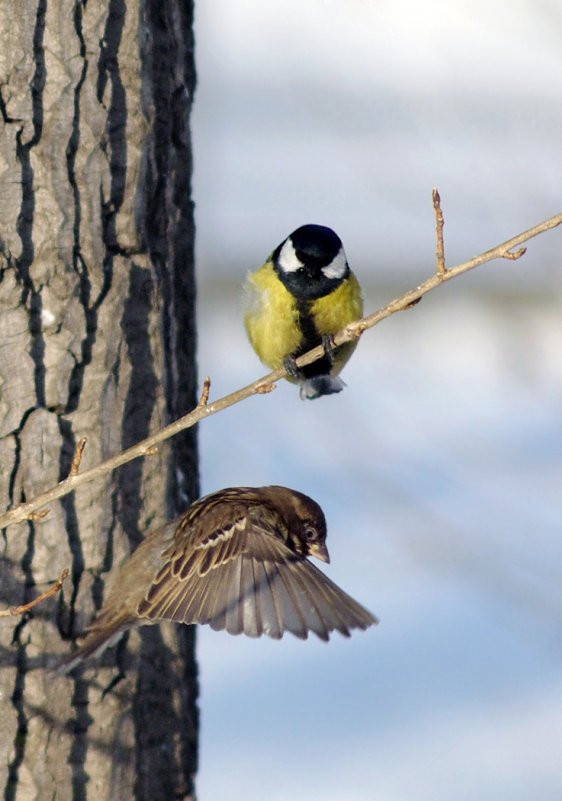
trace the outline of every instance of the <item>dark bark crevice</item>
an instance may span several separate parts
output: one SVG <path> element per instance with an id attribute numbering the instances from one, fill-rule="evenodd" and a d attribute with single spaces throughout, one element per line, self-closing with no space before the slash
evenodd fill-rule
<path id="1" fill-rule="evenodd" d="M 68 627 L 69 633 L 74 631 L 74 606 L 78 593 L 85 564 L 79 526 L 74 493 L 62 497 L 60 501 L 64 514 L 67 539 L 72 558 L 71 573 L 73 589 L 69 604 L 69 620 Z M 69 474 L 71 465 L 76 449 L 76 442 L 71 423 L 63 417 L 57 418 L 62 441 L 62 446 L 60 450 L 60 456 L 59 481 L 65 479 Z"/>
<path id="2" fill-rule="evenodd" d="M 4 801 L 15 801 L 19 782 L 19 772 L 25 758 L 28 729 L 28 718 L 25 706 L 25 683 L 27 672 L 27 658 L 25 646 L 21 640 L 21 635 L 26 622 L 22 620 L 14 630 L 13 643 L 17 648 L 16 663 L 16 675 L 14 688 L 11 698 L 11 702 L 16 713 L 17 723 L 13 745 L 14 755 L 8 766 L 7 776 L 3 795 Z"/>
<path id="3" fill-rule="evenodd" d="M 80 139 L 81 105 L 81 95 L 88 69 L 88 61 L 86 57 L 86 48 L 82 28 L 82 7 L 81 3 L 76 3 L 74 10 L 74 27 L 80 46 L 79 50 L 82 61 L 82 71 L 74 89 L 74 104 L 71 134 L 66 147 L 66 157 L 68 182 L 72 191 L 74 204 L 73 225 L 73 262 L 75 270 L 81 257 L 80 253 L 81 227 L 82 216 L 80 190 L 76 176 L 75 165 Z"/>
<path id="4" fill-rule="evenodd" d="M 191 199 L 192 160 L 189 122 L 195 84 L 193 28 L 193 3 L 189 0 L 174 0 L 166 4 L 153 0 L 144 0 L 141 7 L 143 80 L 143 105 L 150 127 L 145 143 L 137 204 L 137 220 L 140 237 L 150 256 L 162 302 L 162 334 L 164 345 L 164 374 L 167 421 L 175 420 L 195 406 L 197 398 L 193 205 Z M 171 744 L 159 755 L 143 734 L 140 717 L 136 715 L 137 765 L 149 772 L 151 763 L 156 776 L 163 770 L 173 778 L 168 793 L 149 785 L 141 777 L 136 787 L 136 801 L 194 797 L 194 777 L 197 767 L 198 688 L 194 630 L 179 626 L 177 637 L 182 658 L 181 664 L 169 678 L 169 690 L 179 695 L 182 714 L 176 732 L 175 749 Z M 168 479 L 168 518 L 173 518 L 199 495 L 197 432 L 192 428 L 171 440 Z M 152 702 L 150 692 L 154 682 L 163 685 L 155 665 L 144 659 L 141 665 L 135 700 L 137 710 Z M 155 636 L 154 631 L 143 633 L 143 648 L 147 648 Z M 159 725 L 161 736 L 166 734 Z"/>
<path id="5" fill-rule="evenodd" d="M 180 753 L 180 733 L 185 725 L 174 705 L 174 698 L 179 678 L 177 671 L 179 666 L 177 657 L 165 645 L 160 628 L 150 626 L 140 630 L 142 642 L 133 707 L 133 717 L 135 726 L 136 766 L 135 800 L 142 801 L 185 799 L 190 793 L 190 777 L 185 775 Z M 174 693 L 169 692 L 174 687 Z"/>
<path id="6" fill-rule="evenodd" d="M 72 801 L 87 801 L 87 786 L 90 778 L 84 767 L 90 745 L 88 734 L 93 719 L 89 713 L 88 682 L 78 675 L 74 680 L 74 690 L 71 703 L 74 710 L 74 718 L 70 720 L 68 729 L 72 734 L 72 743 L 68 759 L 72 776 Z"/>
<path id="7" fill-rule="evenodd" d="M 21 418 L 18 428 L 12 434 L 15 443 L 13 461 L 10 472 L 8 484 L 8 503 L 7 508 L 11 508 L 25 500 L 24 493 L 20 491 L 20 496 L 16 498 L 16 489 L 21 461 L 21 433 L 25 426 L 30 415 L 35 411 L 36 407 L 32 407 L 24 412 Z"/>
<path id="8" fill-rule="evenodd" d="M 191 201 L 192 162 L 189 121 L 195 86 L 193 26 L 193 4 L 187 0 L 163 4 L 153 0 L 145 0 L 143 7 L 145 30 L 150 32 L 143 41 L 142 55 L 145 68 L 143 95 L 145 111 L 151 123 L 143 161 L 142 192 L 139 205 L 139 230 L 150 254 L 163 300 L 163 333 L 165 345 L 165 377 L 168 420 L 173 420 L 190 410 L 196 404 L 196 351 L 193 205 Z M 170 516 L 175 515 L 199 494 L 197 459 L 197 431 L 192 428 L 174 438 L 170 476 Z"/>
<path id="9" fill-rule="evenodd" d="M 12 645 L 15 649 L 15 679 L 11 702 L 16 714 L 17 722 L 13 746 L 14 755 L 8 766 L 8 773 L 4 793 L 4 801 L 15 801 L 18 790 L 20 768 L 24 761 L 26 753 L 29 719 L 25 701 L 25 694 L 26 678 L 29 670 L 25 632 L 29 618 L 26 614 L 15 627 L 12 638 Z M 21 561 L 21 568 L 24 575 L 23 596 L 21 603 L 28 603 L 32 598 L 35 584 L 32 571 L 32 564 L 35 547 L 35 525 L 29 522 L 26 549 Z"/>
<path id="10" fill-rule="evenodd" d="M 148 436 L 151 430 L 151 423 L 157 396 L 158 382 L 154 368 L 149 326 L 153 302 L 153 283 L 150 271 L 132 263 L 129 279 L 129 293 L 124 305 L 122 327 L 127 346 L 131 373 L 123 412 L 121 445 L 124 450 Z M 143 505 L 142 486 L 144 459 L 137 459 L 120 468 L 117 477 L 120 495 L 119 518 L 133 548 L 138 545 L 144 533 L 138 530 L 139 515 Z"/>
<path id="11" fill-rule="evenodd" d="M 29 328 L 32 339 L 30 352 L 35 368 L 35 390 L 38 406 L 45 406 L 45 372 L 44 357 L 45 345 L 42 333 L 41 318 L 42 305 L 40 293 L 33 283 L 30 270 L 34 257 L 33 229 L 35 209 L 34 176 L 31 161 L 30 151 L 40 141 L 43 128 L 43 95 L 46 77 L 45 57 L 43 43 L 47 5 L 46 0 L 39 0 L 37 9 L 33 42 L 33 52 L 35 69 L 31 83 L 32 119 L 32 135 L 27 142 L 24 137 L 25 128 L 21 128 L 16 135 L 16 156 L 21 168 L 21 183 L 22 191 L 20 212 L 17 219 L 16 230 L 21 242 L 21 255 L 15 262 L 17 276 L 23 288 L 21 298 L 22 304 L 28 308 L 29 316 Z"/>
<path id="12" fill-rule="evenodd" d="M 110 0 L 104 34 L 100 44 L 100 52 L 96 90 L 98 100 L 102 105 L 107 83 L 111 83 L 110 102 L 108 108 L 107 126 L 100 146 L 109 159 L 111 181 L 109 198 L 102 197 L 102 214 L 103 240 L 108 252 L 113 254 L 126 252 L 119 244 L 116 228 L 116 219 L 125 197 L 127 162 L 127 97 L 121 74 L 119 62 L 119 52 L 127 8 L 124 0 Z"/>

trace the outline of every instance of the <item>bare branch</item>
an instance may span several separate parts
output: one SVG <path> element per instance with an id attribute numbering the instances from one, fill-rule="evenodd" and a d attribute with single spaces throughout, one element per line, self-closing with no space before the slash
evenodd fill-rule
<path id="1" fill-rule="evenodd" d="M 4 610 L 0 610 L 0 618 L 4 617 L 17 616 L 24 614 L 51 597 L 57 594 L 61 590 L 64 583 L 69 574 L 69 569 L 65 569 L 58 580 L 48 589 L 30 602 L 19 606 L 13 606 Z"/>
<path id="2" fill-rule="evenodd" d="M 444 221 L 444 216 L 442 211 L 440 195 L 436 187 L 432 192 L 433 203 L 435 212 L 436 222 L 437 248 L 436 246 L 437 266 L 437 273 L 442 276 L 446 271 L 444 248 L 444 239 L 443 235 Z"/>
<path id="3" fill-rule="evenodd" d="M 41 507 L 67 494 L 86 482 L 93 480 L 137 458 L 154 453 L 157 445 L 204 419 L 254 395 L 268 393 L 275 389 L 275 383 L 287 375 L 285 369 L 279 369 L 216 401 L 209 403 L 205 384 L 198 404 L 193 411 L 123 452 L 84 472 L 69 476 L 56 486 L 34 499 L 11 509 L 0 517 L 0 528 L 29 519 Z M 357 339 L 367 330 L 394 314 L 415 305 L 424 295 L 444 283 L 485 263 L 502 258 L 512 260 L 522 257 L 526 248 L 514 251 L 521 244 L 541 234 L 562 224 L 562 213 L 523 232 L 501 244 L 469 260 L 442 272 L 437 272 L 421 284 L 405 293 L 377 311 L 347 326 L 332 338 L 335 346 Z M 320 345 L 297 359 L 296 363 L 299 368 L 324 357 L 324 346 Z"/>

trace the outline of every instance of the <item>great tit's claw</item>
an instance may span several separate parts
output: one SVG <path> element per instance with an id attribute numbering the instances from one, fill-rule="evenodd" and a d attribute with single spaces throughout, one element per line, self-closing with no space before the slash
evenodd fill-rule
<path id="1" fill-rule="evenodd" d="M 300 379 L 302 376 L 300 369 L 297 366 L 295 357 L 290 356 L 285 359 L 283 364 L 286 371 L 289 376 L 294 379 Z"/>
<path id="2" fill-rule="evenodd" d="M 328 334 L 324 334 L 322 337 L 322 343 L 324 351 L 326 357 L 330 362 L 332 365 L 334 361 L 334 352 L 336 348 L 334 341 L 332 336 Z"/>

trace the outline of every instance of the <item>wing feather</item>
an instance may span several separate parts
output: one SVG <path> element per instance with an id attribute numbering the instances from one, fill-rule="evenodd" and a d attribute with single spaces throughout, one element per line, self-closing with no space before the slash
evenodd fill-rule
<path id="1" fill-rule="evenodd" d="M 209 597 L 213 588 L 213 574 L 208 574 L 203 581 L 195 573 L 185 585 L 181 587 L 182 597 L 181 603 L 176 607 L 173 619 L 186 624 L 200 623 L 205 624 L 209 622 Z"/>
<path id="2" fill-rule="evenodd" d="M 342 590 L 314 565 L 307 562 L 301 566 L 304 581 L 309 591 L 313 596 L 325 624 L 331 630 L 337 630 L 345 636 L 349 636 L 350 630 L 356 628 L 365 629 L 378 621 L 371 613 Z"/>
<path id="3" fill-rule="evenodd" d="M 281 606 L 275 590 L 276 578 L 276 564 L 268 559 L 259 563 L 262 565 L 264 577 L 267 584 L 267 591 L 263 594 L 262 616 L 264 633 L 275 639 L 281 639 L 285 629 L 283 616 Z"/>
<path id="4" fill-rule="evenodd" d="M 279 614 L 282 632 L 288 631 L 301 639 L 306 639 L 308 635 L 308 627 L 304 618 L 298 596 L 299 590 L 291 580 L 287 570 L 287 562 L 296 557 L 288 550 L 288 558 L 284 562 L 270 561 L 270 570 L 269 574 L 272 579 L 272 590 Z"/>
<path id="5" fill-rule="evenodd" d="M 255 583 L 255 608 L 258 637 L 265 633 L 275 639 L 280 639 L 282 632 L 279 622 L 275 600 L 267 569 L 268 563 L 256 559 L 252 559 Z"/>
<path id="6" fill-rule="evenodd" d="M 255 573 L 255 560 L 251 557 L 244 555 L 241 559 L 241 589 L 239 601 L 241 616 L 240 614 L 241 631 L 248 636 L 256 638 L 262 634 L 261 621 L 261 617 L 257 595 L 260 590 Z"/>
<path id="7" fill-rule="evenodd" d="M 306 582 L 307 579 L 305 567 L 310 563 L 301 561 L 292 563 L 286 572 L 285 577 L 286 582 L 290 581 L 294 586 L 294 594 L 298 597 L 302 616 L 308 629 L 312 631 L 322 640 L 327 641 L 331 630 L 333 629 L 326 620 L 326 616 L 323 612 L 323 604 L 315 596 L 314 588 L 308 586 Z"/>
<path id="8" fill-rule="evenodd" d="M 228 633 L 236 634 L 241 633 L 242 629 L 241 612 L 242 568 L 242 559 L 238 558 L 230 563 L 232 565 L 228 579 L 226 594 L 223 602 L 225 605 L 224 617 L 225 623 L 224 627 Z"/>
<path id="9" fill-rule="evenodd" d="M 206 616 L 207 620 L 214 630 L 224 630 L 226 626 L 226 612 L 228 604 L 229 591 L 230 584 L 236 581 L 235 575 L 238 569 L 235 561 L 231 560 L 219 570 L 215 571 L 212 575 L 207 575 L 206 580 L 213 583 L 213 588 L 209 598 L 208 612 Z"/>
<path id="10" fill-rule="evenodd" d="M 279 640 L 286 630 L 303 640 L 311 631 L 325 641 L 335 629 L 347 637 L 354 628 L 364 629 L 378 621 L 368 611 L 344 592 L 308 560 L 294 553 L 280 537 L 245 518 L 199 542 L 186 557 L 176 550 L 167 564 L 159 572 L 139 607 L 139 614 L 153 620 L 163 618 L 185 623 L 210 624 L 213 629 L 255 637 L 265 634 Z"/>
<path id="11" fill-rule="evenodd" d="M 183 586 L 175 581 L 167 581 L 161 584 L 161 592 L 147 607 L 143 607 L 144 612 L 143 616 L 153 620 L 163 619 L 174 620 L 174 609 L 181 603 L 183 592 Z"/>

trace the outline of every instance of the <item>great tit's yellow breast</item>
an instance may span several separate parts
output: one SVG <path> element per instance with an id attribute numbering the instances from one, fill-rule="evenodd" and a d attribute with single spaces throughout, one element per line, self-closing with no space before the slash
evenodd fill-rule
<path id="1" fill-rule="evenodd" d="M 354 274 L 350 273 L 349 277 L 345 280 L 331 293 L 313 301 L 311 305 L 311 315 L 314 321 L 316 328 L 320 334 L 334 334 L 351 322 L 363 316 L 363 305 L 360 286 Z"/>
<path id="2" fill-rule="evenodd" d="M 343 328 L 349 323 L 362 317 L 363 313 L 363 303 L 360 285 L 354 274 L 350 273 L 347 279 L 331 293 L 316 300 L 312 303 L 311 312 L 317 331 L 322 335 L 333 335 Z M 331 374 L 337 375 L 349 359 L 358 344 L 356 339 L 337 348 L 334 358 Z"/>
<path id="3" fill-rule="evenodd" d="M 244 321 L 247 334 L 254 349 L 262 362 L 272 369 L 281 368 L 285 359 L 299 348 L 302 341 L 302 335 L 298 325 L 298 316 L 295 299 L 278 278 L 271 262 L 267 262 L 255 272 L 248 275 L 245 287 L 247 295 L 247 305 Z"/>

